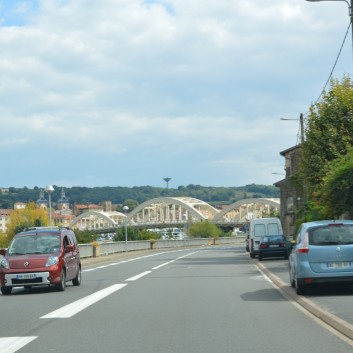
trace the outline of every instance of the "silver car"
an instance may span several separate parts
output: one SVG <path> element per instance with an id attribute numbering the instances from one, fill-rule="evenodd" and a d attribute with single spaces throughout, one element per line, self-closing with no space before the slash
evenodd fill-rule
<path id="1" fill-rule="evenodd" d="M 334 221 L 330 220 L 322 220 L 313 222 L 303 223 L 300 229 L 294 246 L 289 258 L 289 273 L 291 286 L 296 288 L 296 294 L 305 294 L 307 288 L 312 285 L 323 284 L 342 283 L 353 284 L 353 220 L 347 220 Z"/>

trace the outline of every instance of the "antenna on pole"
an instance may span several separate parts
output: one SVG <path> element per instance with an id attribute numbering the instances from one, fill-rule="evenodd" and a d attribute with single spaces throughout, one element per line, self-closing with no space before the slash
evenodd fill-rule
<path id="1" fill-rule="evenodd" d="M 169 182 L 172 178 L 167 177 L 162 179 L 166 182 L 166 187 L 168 190 L 168 184 Z"/>

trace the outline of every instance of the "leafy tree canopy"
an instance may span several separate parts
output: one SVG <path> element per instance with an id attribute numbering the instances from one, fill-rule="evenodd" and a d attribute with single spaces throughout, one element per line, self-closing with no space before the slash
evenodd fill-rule
<path id="1" fill-rule="evenodd" d="M 334 80 L 331 81 L 330 89 L 319 102 L 311 106 L 307 119 L 307 123 L 305 135 L 305 142 L 303 143 L 302 166 L 302 171 L 304 178 L 309 186 L 314 190 L 318 187 L 326 173 L 326 166 L 328 162 L 337 158 L 342 155 L 346 154 L 348 149 L 353 145 L 353 95 L 352 82 L 350 78 L 344 77 L 341 82 Z"/>
<path id="2" fill-rule="evenodd" d="M 37 226 L 44 226 L 48 225 L 48 218 L 47 214 L 45 210 L 40 208 L 37 208 L 35 202 L 29 202 L 25 208 L 12 210 L 9 217 L 9 222 L 7 226 L 7 232 L 6 232 L 8 243 L 12 239 L 14 235 L 24 230 L 25 228 Z"/>
<path id="3" fill-rule="evenodd" d="M 353 132 L 353 93 L 352 82 L 349 77 L 343 77 L 342 81 L 331 80 L 329 91 L 324 93 L 322 99 L 311 107 L 307 119 L 305 142 L 302 145 L 302 153 L 300 177 L 302 179 L 308 201 L 306 208 L 306 214 L 302 214 L 302 220 L 309 220 L 313 217 L 317 219 L 337 217 L 347 211 L 352 212 L 351 202 L 353 194 L 352 186 L 353 182 L 352 160 Z"/>
<path id="4" fill-rule="evenodd" d="M 327 173 L 323 179 L 322 188 L 320 195 L 320 199 L 326 214 L 329 218 L 331 216 L 338 217 L 347 211 L 351 217 L 353 214 L 353 202 L 352 204 L 353 196 L 353 148 L 350 148 L 348 153 L 344 154 L 333 161 L 327 166 Z"/>
<path id="5" fill-rule="evenodd" d="M 195 223 L 190 226 L 189 231 L 190 237 L 211 238 L 209 237 L 218 238 L 221 234 L 222 232 L 220 228 L 219 228 L 215 225 L 207 221 L 203 221 L 201 222 Z"/>

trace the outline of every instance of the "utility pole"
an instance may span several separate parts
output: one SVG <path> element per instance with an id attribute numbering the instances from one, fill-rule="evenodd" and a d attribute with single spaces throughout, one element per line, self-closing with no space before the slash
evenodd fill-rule
<path id="1" fill-rule="evenodd" d="M 300 121 L 301 137 L 301 143 L 303 144 L 305 139 L 304 134 L 304 122 L 303 113 L 301 113 L 300 116 Z"/>

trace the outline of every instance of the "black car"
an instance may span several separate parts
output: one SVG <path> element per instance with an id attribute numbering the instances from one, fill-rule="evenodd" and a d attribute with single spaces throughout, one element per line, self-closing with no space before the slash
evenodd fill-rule
<path id="1" fill-rule="evenodd" d="M 282 257 L 286 259 L 288 259 L 289 255 L 289 248 L 288 243 L 286 239 L 283 235 L 268 235 L 270 236 L 265 236 L 261 239 L 259 247 L 259 260 L 261 261 L 263 258 L 268 257 Z"/>

